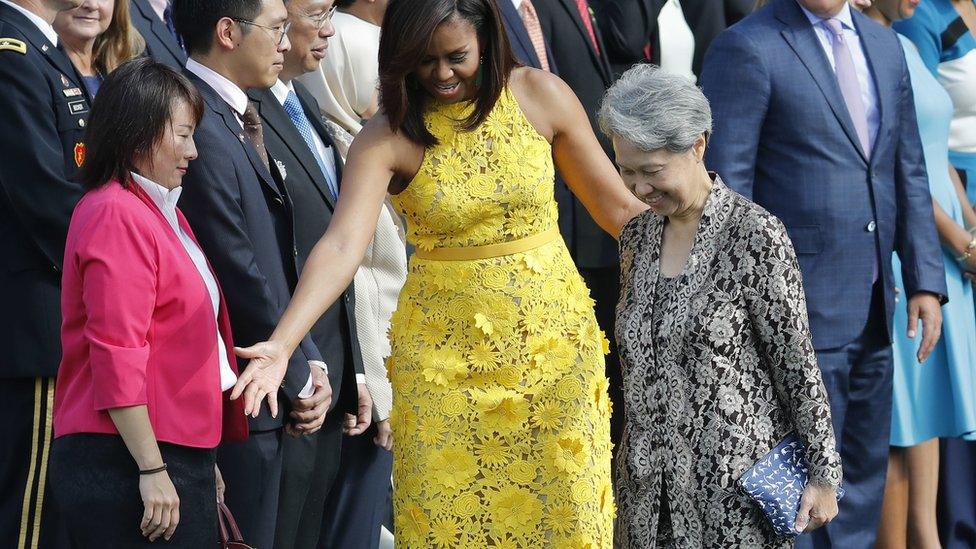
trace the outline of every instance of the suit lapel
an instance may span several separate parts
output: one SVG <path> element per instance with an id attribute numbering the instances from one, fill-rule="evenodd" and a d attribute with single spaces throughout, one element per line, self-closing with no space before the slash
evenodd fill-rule
<path id="1" fill-rule="evenodd" d="M 324 176 L 318 168 L 318 163 L 297 128 L 269 89 L 250 95 L 257 105 L 261 117 L 265 124 L 265 132 L 273 131 L 298 160 L 303 169 L 329 204 L 334 207 L 332 203 Z"/>
<path id="2" fill-rule="evenodd" d="M 240 143 L 259 180 L 277 197 L 283 199 L 282 195 L 269 170 L 258 155 L 254 145 L 247 140 L 243 129 L 231 107 L 222 99 L 212 87 L 188 70 L 184 70 L 184 74 L 191 80 L 200 92 L 209 108 L 222 119 L 228 131 L 234 135 Z"/>
<path id="3" fill-rule="evenodd" d="M 827 104 L 840 123 L 845 133 L 866 164 L 868 159 L 862 148 L 835 75 L 812 26 L 794 0 L 783 0 L 778 4 L 779 10 L 778 17 L 787 27 L 781 31 L 783 37 L 815 80 L 826 100 Z"/>
<path id="4" fill-rule="evenodd" d="M 593 62 L 599 69 L 603 78 L 605 83 L 609 85 L 610 75 L 609 67 L 604 62 L 603 57 L 593 48 L 593 42 L 587 29 L 583 21 L 575 0 L 558 0 L 569 13 L 570 17 L 578 31 L 582 34 Z M 597 39 L 599 45 L 602 51 L 603 46 L 600 42 L 600 37 L 597 30 L 597 25 L 591 19 Z"/>
<path id="5" fill-rule="evenodd" d="M 148 22 L 149 27 L 158 40 L 165 46 L 176 59 L 180 59 L 185 58 L 185 53 L 176 42 L 166 26 L 165 22 L 159 19 L 155 12 L 146 0 L 133 0 L 132 3 L 136 8 L 140 16 Z"/>
<path id="6" fill-rule="evenodd" d="M 878 151 L 885 137 L 885 113 L 892 112 L 894 100 L 891 94 L 892 88 L 880 85 L 884 68 L 882 64 L 885 60 L 889 59 L 891 54 L 883 50 L 881 44 L 880 37 L 877 33 L 882 30 L 874 25 L 864 24 L 862 13 L 852 9 L 854 22 L 859 34 L 860 40 L 875 86 L 878 104 L 879 116 L 879 127 L 875 138 L 871 157 L 872 161 L 878 156 L 873 153 Z"/>
<path id="7" fill-rule="evenodd" d="M 318 134 L 326 146 L 331 148 L 337 179 L 336 184 L 337 188 L 341 189 L 341 180 L 343 169 L 343 161 L 339 152 L 332 134 L 326 124 L 324 120 L 318 104 L 310 93 L 301 83 L 295 82 L 294 87 L 303 109 L 313 128 Z"/>

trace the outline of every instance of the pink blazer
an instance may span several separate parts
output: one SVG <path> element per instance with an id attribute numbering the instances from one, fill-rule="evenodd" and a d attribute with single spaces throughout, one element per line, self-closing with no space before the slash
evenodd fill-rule
<path id="1" fill-rule="evenodd" d="M 221 392 L 217 343 L 214 334 L 218 323 L 232 369 L 236 368 L 229 320 L 222 296 L 216 324 L 211 299 L 204 283 L 180 241 L 150 197 L 135 182 L 124 188 L 116 180 L 85 194 L 73 212 L 68 232 L 62 281 L 62 359 L 57 378 L 54 405 L 55 437 L 76 433 L 118 433 L 107 410 L 136 405 L 146 405 L 157 440 L 191 447 L 213 448 L 223 441 L 244 440 L 248 432 L 241 400 L 232 402 Z M 195 240 L 186 219 L 178 212 L 180 226 Z"/>

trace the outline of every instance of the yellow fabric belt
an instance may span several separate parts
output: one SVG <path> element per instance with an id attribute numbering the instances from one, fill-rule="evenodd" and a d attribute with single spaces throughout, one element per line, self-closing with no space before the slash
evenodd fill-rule
<path id="1" fill-rule="evenodd" d="M 552 228 L 546 231 L 524 238 L 512 241 L 481 246 L 461 247 L 444 247 L 426 251 L 417 249 L 414 255 L 421 259 L 443 261 L 460 261 L 486 259 L 526 252 L 545 245 L 559 237 L 558 228 Z"/>

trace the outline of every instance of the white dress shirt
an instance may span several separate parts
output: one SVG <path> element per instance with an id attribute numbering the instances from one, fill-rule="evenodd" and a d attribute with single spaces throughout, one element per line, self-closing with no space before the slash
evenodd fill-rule
<path id="1" fill-rule="evenodd" d="M 218 95 L 222 99 L 231 107 L 236 114 L 239 123 L 243 129 L 243 124 L 242 117 L 248 105 L 249 101 L 245 91 L 222 75 L 212 69 L 201 64 L 191 57 L 186 64 L 186 70 L 194 74 L 214 89 Z"/>
<path id="2" fill-rule="evenodd" d="M 876 88 L 858 32 L 854 24 L 850 5 L 845 2 L 841 11 L 834 17 L 842 23 L 845 40 L 851 53 L 861 91 L 861 96 L 864 104 L 868 127 L 869 137 L 869 146 L 872 151 L 880 126 L 880 116 Z M 812 25 L 832 69 L 836 71 L 833 53 L 833 35 L 822 18 L 807 10 L 802 4 L 798 4 Z"/>
<path id="3" fill-rule="evenodd" d="M 316 148 L 316 152 L 325 164 L 326 170 L 330 173 L 324 174 L 329 178 L 338 186 L 339 181 L 332 147 L 326 145 L 313 127 L 312 136 Z M 294 92 L 294 87 L 291 82 L 285 83 L 279 79 L 271 88 L 271 92 L 283 107 L 288 96 L 289 92 Z"/>
<path id="4" fill-rule="evenodd" d="M 44 35 L 48 39 L 50 43 L 56 46 L 58 43 L 58 36 L 51 23 L 48 22 L 36 14 L 22 7 L 7 0 L 0 0 L 4 4 L 8 5 L 28 18 Z"/>
<path id="5" fill-rule="evenodd" d="M 211 300 L 215 321 L 219 322 L 220 293 L 216 280 L 201 249 L 180 226 L 177 215 L 177 203 L 182 191 L 181 187 L 168 189 L 136 173 L 132 173 L 132 178 L 149 196 L 161 212 L 180 241 L 204 282 Z M 227 356 L 227 350 L 218 328 L 215 333 L 218 349 L 221 389 L 225 391 L 233 387 L 237 381 L 237 377 L 230 366 Z"/>
<path id="6" fill-rule="evenodd" d="M 522 2 L 522 0 L 511 0 L 516 10 L 519 10 L 521 6 Z"/>
<path id="7" fill-rule="evenodd" d="M 694 35 L 683 13 L 679 0 L 668 0 L 662 8 L 657 19 L 659 33 L 660 53 L 660 67 L 664 70 L 674 74 L 682 75 L 694 81 L 696 80 L 692 67 L 696 44 Z"/>

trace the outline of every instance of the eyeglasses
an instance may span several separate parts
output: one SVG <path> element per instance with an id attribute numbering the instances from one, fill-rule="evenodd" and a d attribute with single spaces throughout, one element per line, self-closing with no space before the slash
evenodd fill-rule
<path id="1" fill-rule="evenodd" d="M 282 25 L 277 27 L 272 27 L 256 23 L 256 22 L 245 19 L 233 18 L 232 20 L 242 24 L 245 24 L 261 28 L 272 32 L 272 36 L 276 41 L 276 45 L 280 47 L 291 26 L 291 22 L 286 22 Z"/>
<path id="2" fill-rule="evenodd" d="M 302 15 L 302 17 L 306 18 L 312 21 L 317 29 L 321 29 L 326 23 L 331 21 L 337 9 L 337 5 L 333 5 L 329 10 L 321 14 L 317 15 Z"/>

